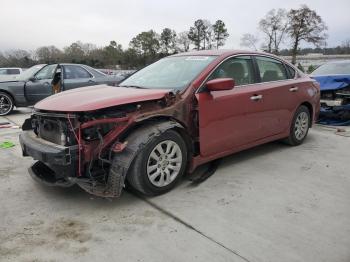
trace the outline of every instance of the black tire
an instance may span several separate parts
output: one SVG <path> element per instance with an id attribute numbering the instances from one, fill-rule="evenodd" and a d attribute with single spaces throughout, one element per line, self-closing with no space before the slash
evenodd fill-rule
<path id="1" fill-rule="evenodd" d="M 14 102 L 11 96 L 8 94 L 4 92 L 0 92 L 0 116 L 4 116 L 7 115 L 12 112 L 12 111 L 14 107 Z M 6 106 L 6 107 L 3 106 L 7 105 Z"/>
<path id="2" fill-rule="evenodd" d="M 135 158 L 130 167 L 126 178 L 128 183 L 132 188 L 141 193 L 148 196 L 153 196 L 163 194 L 173 189 L 186 170 L 187 156 L 187 148 L 185 143 L 183 139 L 180 134 L 173 130 L 167 130 L 158 136 L 154 136 L 141 150 Z M 149 160 L 151 153 L 155 150 L 156 146 L 167 141 L 171 141 L 177 144 L 181 152 L 182 163 L 177 175 L 170 183 L 164 186 L 155 186 L 151 181 L 148 175 L 147 168 Z"/>
<path id="3" fill-rule="evenodd" d="M 285 140 L 286 143 L 290 145 L 295 146 L 302 144 L 305 139 L 307 136 L 310 127 L 311 119 L 310 113 L 309 109 L 305 106 L 301 105 L 296 111 L 293 118 L 291 126 L 290 131 L 289 137 Z M 301 135 L 297 132 L 298 126 L 300 123 L 304 127 L 303 131 Z M 307 118 L 307 120 L 300 121 L 302 116 L 308 117 Z M 300 133 L 300 128 L 299 131 Z M 299 120 L 299 124 L 298 123 Z"/>

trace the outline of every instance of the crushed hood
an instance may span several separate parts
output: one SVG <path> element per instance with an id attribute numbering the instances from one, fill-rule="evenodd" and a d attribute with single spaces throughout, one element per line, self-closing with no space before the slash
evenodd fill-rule
<path id="1" fill-rule="evenodd" d="M 37 103 L 34 107 L 35 109 L 51 111 L 72 112 L 76 112 L 91 111 L 114 106 L 138 102 L 144 101 L 155 100 L 163 98 L 168 93 L 172 91 L 169 89 L 143 89 L 120 87 L 116 87 L 104 85 L 95 85 L 97 86 L 84 87 L 62 92 L 51 96 Z"/>
<path id="2" fill-rule="evenodd" d="M 310 76 L 314 79 L 320 84 L 320 89 L 321 91 L 332 90 L 338 90 L 346 87 L 350 85 L 350 75 L 328 75 L 326 76 Z"/>

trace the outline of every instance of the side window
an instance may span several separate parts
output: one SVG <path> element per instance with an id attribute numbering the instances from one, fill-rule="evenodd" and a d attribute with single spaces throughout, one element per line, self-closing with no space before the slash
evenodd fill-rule
<path id="1" fill-rule="evenodd" d="M 48 65 L 44 67 L 35 75 L 36 79 L 40 80 L 47 79 L 52 79 L 53 77 L 54 72 L 57 66 L 58 65 L 54 64 L 52 65 Z"/>
<path id="2" fill-rule="evenodd" d="M 287 74 L 284 65 L 280 61 L 270 58 L 257 56 L 256 59 L 260 74 L 261 81 L 264 82 L 283 80 L 288 79 Z"/>
<path id="3" fill-rule="evenodd" d="M 241 56 L 237 57 L 231 58 L 222 63 L 212 74 L 209 78 L 209 80 L 220 78 L 233 78 L 237 86 L 242 85 L 250 84 L 254 83 L 254 73 L 252 61 L 250 56 Z"/>
<path id="4" fill-rule="evenodd" d="M 8 69 L 7 72 L 9 75 L 20 74 L 20 70 L 18 69 Z"/>
<path id="5" fill-rule="evenodd" d="M 7 69 L 0 69 L 0 75 L 6 75 L 7 73 Z"/>
<path id="6" fill-rule="evenodd" d="M 78 79 L 91 78 L 91 76 L 89 72 L 83 68 L 79 66 L 71 65 L 68 65 L 64 66 L 64 79 Z"/>
<path id="7" fill-rule="evenodd" d="M 286 66 L 288 73 L 288 78 L 290 79 L 294 79 L 296 75 L 296 71 L 291 67 L 288 65 L 286 65 Z"/>

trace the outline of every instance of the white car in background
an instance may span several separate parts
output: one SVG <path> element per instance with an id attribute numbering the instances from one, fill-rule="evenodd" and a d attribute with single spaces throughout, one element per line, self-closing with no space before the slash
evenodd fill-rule
<path id="1" fill-rule="evenodd" d="M 22 68 L 8 67 L 10 68 L 0 68 L 0 81 L 10 81 L 14 79 L 18 76 L 23 72 Z"/>
<path id="2" fill-rule="evenodd" d="M 22 73 L 24 71 L 20 68 L 16 68 L 13 67 L 9 68 L 0 68 L 0 73 L 1 77 L 3 75 L 18 75 Z"/>

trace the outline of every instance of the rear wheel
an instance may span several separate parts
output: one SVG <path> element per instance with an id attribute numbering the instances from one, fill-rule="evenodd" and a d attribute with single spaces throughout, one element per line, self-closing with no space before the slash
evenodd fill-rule
<path id="1" fill-rule="evenodd" d="M 14 104 L 12 97 L 6 93 L 2 92 L 0 92 L 0 116 L 3 116 L 8 114 L 13 110 Z"/>
<path id="2" fill-rule="evenodd" d="M 186 145 L 181 136 L 175 130 L 168 130 L 158 136 L 156 136 L 148 143 L 143 147 L 134 160 L 128 172 L 127 179 L 131 187 L 146 195 L 158 195 L 170 191 L 176 184 L 185 171 L 187 159 L 187 150 Z"/>
<path id="3" fill-rule="evenodd" d="M 299 145 L 304 141 L 308 133 L 308 132 L 310 125 L 311 120 L 310 116 L 310 112 L 308 108 L 306 106 L 302 105 L 297 110 L 293 118 L 293 120 L 290 131 L 290 134 L 286 141 L 289 144 L 294 146 Z"/>

